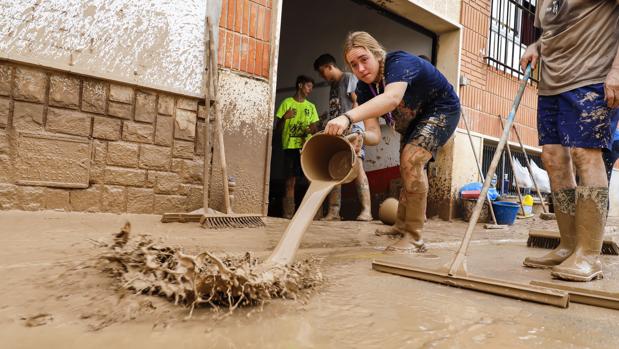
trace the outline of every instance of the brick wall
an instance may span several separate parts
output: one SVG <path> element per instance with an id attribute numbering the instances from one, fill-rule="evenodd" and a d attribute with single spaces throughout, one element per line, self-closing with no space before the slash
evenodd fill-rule
<path id="1" fill-rule="evenodd" d="M 498 71 L 487 65 L 484 59 L 488 45 L 489 23 L 491 0 L 462 0 L 461 23 L 463 27 L 462 62 L 461 74 L 468 78 L 470 83 L 460 89 L 462 103 L 465 114 L 468 118 L 472 130 L 489 136 L 500 137 L 502 127 L 496 115 L 502 115 L 505 119 L 510 110 L 520 82 L 516 77 Z M 532 146 L 538 146 L 536 125 L 537 91 L 535 87 L 527 86 L 516 117 L 515 125 L 524 144 Z M 518 141 L 512 131 L 511 141 Z M 464 127 L 462 120 L 460 127 Z"/>
<path id="2" fill-rule="evenodd" d="M 45 209 L 60 209 L 70 211 L 89 211 L 147 213 L 189 211 L 202 207 L 202 139 L 203 111 L 196 99 L 106 81 L 0 61 L 0 208 L 32 210 Z M 71 182 L 42 185 L 19 185 L 32 177 L 53 183 L 54 179 L 36 177 L 61 173 L 63 164 L 72 159 L 55 159 L 32 153 L 32 149 L 40 149 L 53 155 L 56 149 L 36 148 L 48 141 L 52 148 L 65 141 L 75 142 L 76 147 L 85 146 L 91 151 L 86 154 L 86 162 L 77 167 L 79 173 L 85 168 L 84 188 L 77 188 Z M 77 177 L 69 173 L 64 175 L 70 182 Z M 26 134 L 30 143 L 20 143 Z M 69 147 L 63 150 L 72 153 Z M 39 159 L 35 163 L 28 159 Z"/>
<path id="3" fill-rule="evenodd" d="M 219 37 L 218 60 L 220 66 L 252 75 L 258 77 L 268 78 L 270 69 L 271 28 L 272 0 L 222 0 L 222 11 L 219 26 Z"/>

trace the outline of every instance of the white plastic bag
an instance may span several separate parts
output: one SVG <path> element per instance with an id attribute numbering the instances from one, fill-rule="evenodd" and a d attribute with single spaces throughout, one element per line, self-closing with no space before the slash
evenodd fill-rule
<path id="1" fill-rule="evenodd" d="M 533 173 L 533 177 L 538 185 L 540 192 L 545 193 L 551 193 L 549 177 L 547 171 L 542 169 L 536 164 L 534 160 L 530 159 L 531 167 Z"/>
<path id="2" fill-rule="evenodd" d="M 527 168 L 521 165 L 517 158 L 513 157 L 512 158 L 514 166 L 514 186 L 517 181 L 520 188 L 532 188 L 533 184 L 532 180 Z"/>

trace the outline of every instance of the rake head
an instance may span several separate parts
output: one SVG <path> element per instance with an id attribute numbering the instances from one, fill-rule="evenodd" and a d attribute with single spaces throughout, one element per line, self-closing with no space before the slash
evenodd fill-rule
<path id="1" fill-rule="evenodd" d="M 204 215 L 200 220 L 202 227 L 210 229 L 219 229 L 242 228 L 250 228 L 261 227 L 265 226 L 265 224 L 260 216 L 252 215 L 228 215 L 223 214 L 219 215 Z"/>

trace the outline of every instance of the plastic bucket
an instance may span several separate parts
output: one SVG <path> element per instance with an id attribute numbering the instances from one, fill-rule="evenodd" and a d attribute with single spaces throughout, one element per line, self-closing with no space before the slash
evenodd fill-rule
<path id="1" fill-rule="evenodd" d="M 515 221 L 518 212 L 520 208 L 518 203 L 501 201 L 499 202 L 493 202 L 493 207 L 497 222 L 497 224 L 512 225 Z"/>

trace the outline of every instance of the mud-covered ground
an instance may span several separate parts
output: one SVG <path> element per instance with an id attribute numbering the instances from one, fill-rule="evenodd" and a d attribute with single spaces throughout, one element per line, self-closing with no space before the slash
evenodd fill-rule
<path id="1" fill-rule="evenodd" d="M 189 319 L 189 309 L 155 296 L 135 295 L 93 265 L 102 248 L 101 243 L 110 243 L 113 235 L 129 220 L 134 234 L 149 234 L 171 246 L 181 247 L 185 253 L 197 254 L 206 250 L 219 254 L 253 252 L 256 257 L 266 256 L 275 246 L 288 220 L 269 218 L 265 228 L 207 231 L 192 223 L 161 224 L 158 216 L 9 211 L 0 213 L 0 336 L 3 348 L 177 348 L 182 347 L 219 348 L 263 347 L 268 348 L 398 348 L 402 347 L 473 348 L 508 348 L 529 347 L 552 348 L 610 348 L 619 346 L 619 312 L 572 303 L 567 310 L 463 290 L 372 271 L 371 260 L 382 257 L 382 249 L 392 240 L 372 234 L 379 224 L 375 222 L 314 222 L 301 243 L 300 257 L 315 256 L 322 259 L 322 272 L 326 280 L 315 292 L 297 300 L 274 300 L 261 307 L 241 308 L 232 313 L 207 307 L 198 308 Z M 480 224 L 472 245 L 491 245 L 499 243 L 524 244 L 529 228 L 555 229 L 555 222 L 534 218 L 520 221 L 509 230 L 483 230 Z M 429 220 L 425 234 L 430 256 L 433 251 L 455 251 L 466 228 L 466 222 Z M 493 267 L 508 263 L 497 253 Z M 609 220 L 609 225 L 619 225 L 619 218 Z M 506 270 L 519 266 L 505 265 Z"/>

